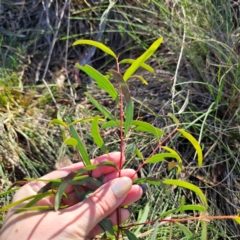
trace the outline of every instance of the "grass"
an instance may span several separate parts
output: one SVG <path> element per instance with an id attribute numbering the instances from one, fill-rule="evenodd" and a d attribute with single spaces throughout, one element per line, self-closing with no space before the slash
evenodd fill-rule
<path id="1" fill-rule="evenodd" d="M 144 77 L 151 82 L 144 88 L 134 79 L 131 85 L 137 87 L 131 89 L 134 98 L 138 99 L 136 115 L 170 132 L 171 123 L 166 117 L 168 112 L 174 113 L 180 120 L 182 126 L 193 134 L 201 143 L 204 150 L 204 167 L 200 169 L 195 168 L 194 150 L 183 139 L 172 139 L 169 145 L 179 151 L 184 160 L 185 172 L 184 178 L 201 187 L 205 192 L 211 204 L 211 214 L 222 215 L 236 214 L 239 210 L 239 176 L 240 166 L 238 161 L 240 140 L 239 131 L 240 102 L 239 61 L 239 30 L 238 9 L 232 2 L 225 0 L 177 1 L 152 0 L 148 1 L 134 1 L 133 5 L 126 1 L 119 1 L 110 11 L 103 42 L 123 57 L 130 56 L 134 57 L 148 47 L 151 42 L 160 36 L 164 36 L 164 43 L 150 64 L 156 71 L 154 77 L 148 75 Z M 55 105 L 44 85 L 37 87 L 39 80 L 44 77 L 58 104 L 65 106 L 65 112 L 78 118 L 95 115 L 95 110 L 91 108 L 83 95 L 84 87 L 76 82 L 73 64 L 81 59 L 84 49 L 68 47 L 77 39 L 93 37 L 98 30 L 98 23 L 108 4 L 108 0 L 92 9 L 82 3 L 81 8 L 73 1 L 71 5 L 71 11 L 61 2 L 59 10 L 53 5 L 48 9 L 49 24 L 38 23 L 30 20 L 36 16 L 40 16 L 44 12 L 42 6 L 31 3 L 24 5 L 3 4 L 3 8 L 18 16 L 16 25 L 11 26 L 12 19 L 7 18 L 3 24 L 5 31 L 1 36 L 1 42 L 0 111 L 3 130 L 8 142 L 12 141 L 13 152 L 19 152 L 16 158 L 26 173 L 17 172 L 12 166 L 9 171 L 1 159 L 1 171 L 6 175 L 1 178 L 12 182 L 25 176 L 35 177 L 53 169 L 53 164 L 58 157 L 56 151 L 59 133 L 54 129 L 45 134 L 48 121 L 55 116 Z M 180 197 L 184 194 L 190 203 L 197 200 L 187 192 L 180 190 L 173 190 L 168 198 L 163 198 L 162 189 L 150 189 L 137 207 L 149 203 L 149 218 L 153 219 L 172 207 L 178 205 Z M 239 229 L 232 221 L 213 221 L 209 227 L 209 239 L 231 239 L 240 235 Z M 158 229 L 158 239 L 169 239 L 169 231 L 173 239 L 185 239 L 180 226 L 164 225 Z M 147 157 L 148 151 L 154 145 L 148 137 L 135 135 L 130 139 Z M 100 70 L 108 69 L 113 63 L 97 51 L 91 60 L 94 67 Z M 90 144 L 89 125 L 79 125 L 90 153 L 93 157 L 99 154 L 99 150 Z M 164 164 L 144 169 L 140 174 L 146 174 L 152 171 L 162 177 L 170 175 Z M 105 103 L 106 107 L 112 106 L 108 99 L 89 85 L 88 91 L 96 98 Z M 114 151 L 118 147 L 117 133 L 111 133 L 109 144 Z M 59 87 L 62 75 L 66 83 L 75 85 Z M 189 229 L 196 227 L 196 222 L 186 224 Z M 149 225 L 141 232 L 146 232 L 155 228 Z M 5 197 L 0 203 L 5 204 L 12 198 Z M 128 159 L 136 159 L 129 149 Z M 136 219 L 138 215 L 138 208 L 132 208 L 136 210 L 132 216 Z M 62 12 L 63 19 L 54 17 Z M 51 53 L 51 61 L 47 64 L 47 58 Z M 45 164 L 45 168 L 39 171 L 39 166 Z M 81 74 L 82 83 L 87 82 Z M 29 20 L 24 12 L 29 12 Z M 132 165 L 137 166 L 137 159 Z M 25 146 L 31 146 L 26 151 Z M 49 106 L 47 111 L 45 106 Z"/>

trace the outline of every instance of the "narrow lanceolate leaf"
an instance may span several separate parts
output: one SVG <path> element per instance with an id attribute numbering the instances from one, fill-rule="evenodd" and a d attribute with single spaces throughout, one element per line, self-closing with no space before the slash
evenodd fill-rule
<path id="1" fill-rule="evenodd" d="M 128 103 L 129 103 L 131 99 L 131 97 L 129 89 L 127 84 L 123 79 L 122 75 L 116 71 L 112 69 L 111 69 L 108 71 L 112 74 L 114 79 L 117 80 L 118 83 L 120 84 L 124 98 L 127 104 Z"/>
<path id="2" fill-rule="evenodd" d="M 162 181 L 164 182 L 162 183 L 170 185 L 175 185 L 177 186 L 186 188 L 194 192 L 198 195 L 205 207 L 206 209 L 207 207 L 207 201 L 205 196 L 201 190 L 196 186 L 195 185 L 185 181 L 180 180 L 166 179 Z"/>
<path id="3" fill-rule="evenodd" d="M 101 136 L 100 135 L 98 125 L 98 121 L 99 117 L 97 115 L 97 118 L 96 116 L 92 122 L 92 125 L 91 130 L 93 139 L 96 144 L 103 152 L 104 153 L 108 153 L 108 150 L 104 143 L 104 142 Z"/>
<path id="4" fill-rule="evenodd" d="M 49 123 L 48 127 L 53 124 L 64 126 L 67 130 L 68 129 L 68 125 L 63 121 L 58 119 L 54 119 Z"/>
<path id="5" fill-rule="evenodd" d="M 235 216 L 234 219 L 239 225 L 240 223 L 240 216 Z"/>
<path id="6" fill-rule="evenodd" d="M 179 123 L 179 120 L 174 116 L 176 115 L 171 114 L 173 113 L 168 113 L 168 115 L 178 127 Z"/>
<path id="7" fill-rule="evenodd" d="M 55 195 L 52 191 L 51 192 L 47 192 L 38 194 L 35 195 L 34 199 L 29 202 L 24 206 L 20 208 L 16 211 L 16 213 L 20 213 L 24 211 L 25 211 L 31 207 L 36 203 L 42 199 L 46 197 Z"/>
<path id="8" fill-rule="evenodd" d="M 59 209 L 62 197 L 67 186 L 69 185 L 68 182 L 62 182 L 59 187 L 56 194 L 54 204 L 54 208 L 56 212 L 58 209 Z"/>
<path id="9" fill-rule="evenodd" d="M 82 119 L 79 119 L 74 121 L 67 126 L 75 125 L 77 123 L 82 123 L 91 121 L 95 118 L 86 118 Z M 100 119 L 99 117 L 99 121 L 104 121 L 104 119 Z"/>
<path id="10" fill-rule="evenodd" d="M 198 165 L 201 166 L 202 166 L 202 164 L 203 156 L 201 147 L 197 140 L 189 133 L 182 129 L 178 129 L 177 131 L 181 133 L 186 139 L 188 139 L 196 150 L 198 157 Z"/>
<path id="11" fill-rule="evenodd" d="M 178 166 L 178 171 L 176 172 L 180 173 L 182 169 L 182 160 L 178 153 L 174 150 L 171 148 L 164 146 L 161 147 L 161 148 L 171 153 L 176 155 L 178 157 L 174 158 L 176 159 L 178 163 L 177 168 Z"/>
<path id="12" fill-rule="evenodd" d="M 89 76 L 97 82 L 99 88 L 100 88 L 104 90 L 117 102 L 118 102 L 118 93 L 109 80 L 99 72 L 92 67 L 86 64 L 85 66 L 82 66 L 77 63 L 76 62 L 75 66 L 86 73 Z"/>
<path id="13" fill-rule="evenodd" d="M 124 229 L 124 232 L 129 240 L 137 240 L 138 239 L 135 235 L 135 234 L 128 230 L 129 229 Z"/>
<path id="14" fill-rule="evenodd" d="M 110 219 L 108 218 L 110 217 L 107 217 L 105 218 L 98 223 L 98 224 L 103 230 L 108 232 L 112 235 L 114 235 L 114 232 L 112 223 Z"/>
<path id="15" fill-rule="evenodd" d="M 193 235 L 189 229 L 184 225 L 180 223 L 176 223 L 178 227 L 182 230 L 187 239 L 190 239 Z"/>
<path id="16" fill-rule="evenodd" d="M 206 222 L 203 220 L 201 220 L 202 229 L 201 234 L 201 240 L 207 240 L 208 239 L 207 236 L 207 222 Z"/>
<path id="17" fill-rule="evenodd" d="M 81 44 L 84 44 L 93 46 L 100 49 L 106 53 L 112 56 L 116 59 L 117 59 L 117 57 L 115 53 L 109 48 L 105 45 L 99 42 L 91 40 L 86 40 L 82 39 L 84 40 L 78 40 L 73 43 L 73 47 L 74 46 Z"/>
<path id="18" fill-rule="evenodd" d="M 84 145 L 81 140 L 73 125 L 70 126 L 70 131 L 71 135 L 77 142 L 77 146 L 76 146 L 84 162 L 87 166 L 90 165 L 91 165 L 90 159 L 88 154 L 84 146 Z M 69 119 L 66 119 L 67 124 L 71 124 L 71 123 Z"/>
<path id="19" fill-rule="evenodd" d="M 141 80 L 143 84 L 148 85 L 148 83 L 142 76 L 136 75 L 132 75 L 131 79 L 132 78 L 137 78 Z"/>
<path id="20" fill-rule="evenodd" d="M 77 142 L 76 139 L 72 138 L 69 138 L 65 140 L 64 143 L 66 145 L 72 146 L 75 147 L 77 146 Z"/>
<path id="21" fill-rule="evenodd" d="M 137 126 L 133 129 L 138 131 L 152 133 L 156 138 L 159 142 L 159 137 L 164 134 L 163 131 L 158 128 L 157 128 L 150 124 L 142 121 L 137 120 L 133 120 L 132 122 L 132 126 L 133 125 Z"/>
<path id="22" fill-rule="evenodd" d="M 159 186 L 162 184 L 162 180 L 159 179 L 154 177 L 147 177 L 145 178 L 140 178 L 136 180 L 133 181 L 134 184 L 137 184 L 146 183 L 154 185 Z"/>
<path id="23" fill-rule="evenodd" d="M 148 163 L 155 163 L 163 161 L 165 158 L 175 158 L 175 160 L 178 156 L 176 154 L 170 153 L 163 153 L 159 154 L 156 154 L 151 157 L 145 161 L 146 165 Z"/>
<path id="24" fill-rule="evenodd" d="M 95 100 L 89 93 L 85 93 L 85 94 L 93 105 L 107 118 L 111 120 L 114 120 L 115 119 L 113 115 L 104 107 Z"/>
<path id="25" fill-rule="evenodd" d="M 154 69 L 152 67 L 145 63 L 143 63 L 139 66 L 141 67 L 150 72 L 150 73 L 154 73 Z M 120 64 L 127 63 L 127 64 L 131 64 L 136 60 L 134 59 L 124 59 L 118 63 Z"/>
<path id="26" fill-rule="evenodd" d="M 128 68 L 123 77 L 124 81 L 127 81 L 135 72 L 148 58 L 152 56 L 157 49 L 159 47 L 163 40 L 163 38 L 159 38 L 138 58 L 133 62 L 129 68 Z"/>
<path id="27" fill-rule="evenodd" d="M 124 130 L 124 136 L 126 136 L 130 129 L 132 125 L 134 110 L 134 105 L 132 100 L 130 98 L 130 100 L 126 105 L 125 117 Z"/>

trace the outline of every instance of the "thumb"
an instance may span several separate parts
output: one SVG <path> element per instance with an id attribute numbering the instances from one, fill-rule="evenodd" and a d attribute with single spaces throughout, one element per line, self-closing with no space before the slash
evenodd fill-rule
<path id="1" fill-rule="evenodd" d="M 85 200 L 67 209 L 68 213 L 66 214 L 71 214 L 71 218 L 78 219 L 74 225 L 74 231 L 78 232 L 79 235 L 85 236 L 103 219 L 112 213 L 116 208 L 120 206 L 123 201 L 132 187 L 132 180 L 127 177 L 122 177 L 110 181 L 105 184 L 99 188 L 89 197 Z M 65 218 L 67 216 L 64 214 Z"/>

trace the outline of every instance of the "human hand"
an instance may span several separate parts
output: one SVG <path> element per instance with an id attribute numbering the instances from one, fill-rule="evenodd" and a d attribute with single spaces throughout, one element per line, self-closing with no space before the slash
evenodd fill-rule
<path id="1" fill-rule="evenodd" d="M 114 225 L 117 225 L 117 216 L 116 209 L 120 206 L 128 205 L 140 198 L 142 194 L 142 190 L 140 186 L 136 185 L 132 185 L 132 180 L 136 179 L 133 169 L 122 169 L 120 179 L 117 171 L 111 167 L 104 166 L 92 171 L 92 177 L 97 178 L 104 174 L 104 184 L 100 187 L 89 197 L 80 203 L 72 188 L 68 187 L 66 191 L 72 206 L 58 211 L 28 211 L 17 214 L 13 214 L 19 206 L 10 209 L 0 233 L 1 239 L 8 240 L 13 240 L 18 239 L 22 240 L 61 239 L 89 239 L 104 231 L 97 224 L 108 215 Z M 47 183 L 41 182 L 30 182 L 19 189 L 17 193 L 14 195 L 13 202 L 17 201 L 28 196 L 34 195 Z M 55 179 L 63 177 L 74 171 L 84 167 L 83 163 L 77 163 L 70 166 L 52 172 L 42 177 L 44 179 Z M 115 152 L 92 159 L 92 163 L 97 164 L 104 161 L 112 161 L 121 169 L 120 162 L 120 153 Z M 53 206 L 54 202 L 54 198 L 50 197 L 39 201 L 37 205 Z M 121 218 L 121 222 L 126 221 L 130 214 L 127 209 L 120 209 Z M 123 159 L 122 164 L 124 163 L 125 159 Z M 129 179 L 133 176 L 133 179 Z"/>

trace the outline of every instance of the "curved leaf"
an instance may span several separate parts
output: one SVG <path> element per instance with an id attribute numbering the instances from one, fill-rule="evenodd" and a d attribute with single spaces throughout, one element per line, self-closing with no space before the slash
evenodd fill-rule
<path id="1" fill-rule="evenodd" d="M 163 38 L 160 38 L 156 40 L 142 55 L 136 59 L 126 71 L 123 77 L 124 81 L 127 81 L 135 72 L 148 58 L 152 56 L 157 49 L 159 47 L 163 40 Z"/>
<path id="2" fill-rule="evenodd" d="M 91 40 L 86 40 L 82 39 L 84 40 L 78 40 L 73 43 L 73 47 L 74 46 L 81 44 L 85 44 L 90 45 L 96 47 L 100 49 L 106 53 L 112 56 L 116 59 L 117 59 L 117 57 L 115 53 L 109 48 L 105 45 L 99 42 Z"/>
<path id="3" fill-rule="evenodd" d="M 75 66 L 86 73 L 89 76 L 97 82 L 99 88 L 103 89 L 104 90 L 117 102 L 118 102 L 118 93 L 112 84 L 108 79 L 95 69 L 92 67 L 86 64 L 85 66 L 81 66 L 80 64 L 76 63 Z"/>
<path id="4" fill-rule="evenodd" d="M 197 140 L 189 133 L 182 129 L 178 129 L 177 131 L 181 133 L 186 139 L 188 139 L 196 150 L 198 155 L 198 166 L 202 166 L 202 164 L 203 156 L 201 147 Z"/>
<path id="5" fill-rule="evenodd" d="M 63 121 L 59 119 L 54 119 L 49 123 L 48 127 L 51 127 L 49 126 L 53 124 L 60 125 L 61 125 L 68 129 L 68 125 Z"/>
<path id="6" fill-rule="evenodd" d="M 66 145 L 72 146 L 75 147 L 77 146 L 77 142 L 76 139 L 72 138 L 69 138 L 65 140 L 64 143 Z"/>
<path id="7" fill-rule="evenodd" d="M 178 156 L 176 154 L 170 153 L 163 153 L 159 154 L 156 154 L 151 157 L 145 161 L 146 165 L 148 163 L 155 163 L 163 161 L 165 158 L 175 158 L 175 160 Z"/>
<path id="8" fill-rule="evenodd" d="M 178 161 L 178 165 L 177 168 L 178 166 L 178 171 L 176 172 L 180 173 L 182 169 L 182 159 L 181 158 L 177 152 L 171 148 L 164 146 L 161 147 L 161 148 L 171 153 L 176 155 L 178 157 L 174 158 Z"/>
<path id="9" fill-rule="evenodd" d="M 148 85 L 148 83 L 142 76 L 138 75 L 132 75 L 131 78 L 139 78 L 142 82 L 143 84 Z"/>
<path id="10" fill-rule="evenodd" d="M 162 183 L 170 185 L 175 185 L 177 186 L 186 188 L 194 192 L 199 196 L 205 207 L 206 209 L 207 207 L 207 201 L 205 196 L 201 190 L 196 186 L 195 185 L 185 181 L 180 180 L 166 179 L 162 181 L 164 182 Z"/>
<path id="11" fill-rule="evenodd" d="M 150 73 L 154 73 L 154 69 L 152 67 L 145 63 L 143 63 L 139 66 L 141 67 L 150 72 Z M 136 60 L 134 59 L 124 59 L 118 63 L 120 64 L 127 63 L 127 64 L 131 64 Z"/>
<path id="12" fill-rule="evenodd" d="M 79 119 L 74 121 L 67 126 L 75 125 L 77 123 L 81 123 L 82 121 L 82 123 L 91 121 L 95 118 L 86 118 L 82 119 Z M 104 121 L 104 119 L 99 118 L 99 121 Z"/>
<path id="13" fill-rule="evenodd" d="M 99 117 L 95 117 L 93 121 L 92 120 L 92 125 L 91 129 L 92 135 L 94 141 L 97 145 L 104 153 L 108 153 L 108 150 L 104 143 L 104 142 L 101 136 L 100 135 L 99 131 L 98 124 Z"/>

